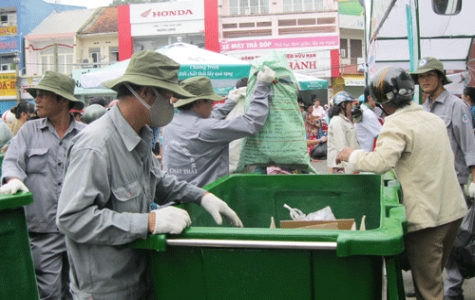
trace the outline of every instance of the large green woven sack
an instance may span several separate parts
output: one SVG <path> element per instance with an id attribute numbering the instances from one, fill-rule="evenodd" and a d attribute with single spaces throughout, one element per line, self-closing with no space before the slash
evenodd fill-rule
<path id="1" fill-rule="evenodd" d="M 297 100 L 298 96 L 298 88 L 296 79 L 291 69 L 284 53 L 273 51 L 269 55 L 256 59 L 251 62 L 251 67 L 247 91 L 245 109 L 247 110 L 250 100 L 250 96 L 255 87 L 257 74 L 264 66 L 267 66 L 275 71 L 278 82 L 271 85 L 273 96 L 269 104 L 270 110 L 268 118 L 263 128 L 256 134 L 245 138 L 243 144 L 239 164 L 237 170 L 243 170 L 245 166 L 276 166 L 316 173 L 313 167 L 311 166 L 306 143 L 306 133 L 304 124 Z"/>

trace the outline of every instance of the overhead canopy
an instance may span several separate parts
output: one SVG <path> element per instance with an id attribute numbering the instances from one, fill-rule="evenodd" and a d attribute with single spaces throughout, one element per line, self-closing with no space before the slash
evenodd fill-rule
<path id="1" fill-rule="evenodd" d="M 440 59 L 444 64 L 445 69 L 452 70 L 467 70 L 467 63 L 473 39 L 475 35 L 475 18 L 473 14 L 475 10 L 475 1 L 469 0 L 463 0 L 462 10 L 458 15 L 446 16 L 436 14 L 432 8 L 431 0 L 418 0 L 418 4 L 420 36 L 420 47 L 421 57 L 431 56 Z M 377 28 L 370 28 L 373 40 L 369 47 L 368 64 L 370 73 L 383 66 L 398 66 L 408 70 L 410 69 L 409 39 L 406 12 L 406 1 L 391 1 L 386 0 L 384 10 L 391 9 L 386 19 L 384 20 L 381 1 L 372 1 L 372 12 L 368 16 L 372 15 L 372 24 L 380 27 L 376 33 Z"/>
<path id="2" fill-rule="evenodd" d="M 311 76 L 310 76 L 303 74 L 294 72 L 294 75 L 298 83 L 299 90 L 303 91 L 308 90 L 328 89 L 328 81 L 326 80 Z"/>
<path id="3" fill-rule="evenodd" d="M 241 60 L 185 43 L 177 43 L 154 50 L 169 57 L 181 65 L 178 76 L 180 80 L 196 76 L 206 76 L 210 78 L 216 93 L 223 95 L 227 95 L 228 91 L 234 88 L 236 81 L 244 77 L 249 77 L 250 67 L 250 63 L 246 61 Z M 120 77 L 124 74 L 130 60 L 128 59 L 104 68 L 98 69 L 90 69 L 90 72 L 82 75 L 80 81 L 83 88 L 105 88 L 102 84 L 102 82 Z M 300 90 L 305 90 L 328 89 L 328 83 L 326 80 L 298 73 L 294 73 L 298 82 Z"/>
<path id="4" fill-rule="evenodd" d="M 248 62 L 239 60 L 222 54 L 197 47 L 197 46 L 184 43 L 177 43 L 154 50 L 169 57 L 181 65 L 178 76 L 180 80 L 196 76 L 207 76 L 212 80 L 213 86 L 218 94 L 224 95 L 235 86 L 236 81 L 241 78 L 249 76 L 250 66 Z M 103 87 L 101 83 L 108 80 L 117 78 L 124 74 L 130 60 L 128 59 L 105 68 L 100 69 L 82 75 L 81 80 L 82 87 L 91 88 Z"/>

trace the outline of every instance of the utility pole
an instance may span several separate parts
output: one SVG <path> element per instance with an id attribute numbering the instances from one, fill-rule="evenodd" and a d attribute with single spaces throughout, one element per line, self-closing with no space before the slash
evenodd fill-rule
<path id="1" fill-rule="evenodd" d="M 21 80 L 20 76 L 19 67 L 20 58 L 19 55 L 19 51 L 15 51 L 15 56 L 14 60 L 15 66 L 15 83 L 16 97 L 17 103 L 20 103 L 21 99 L 20 91 L 21 87 L 20 80 Z"/>
<path id="2" fill-rule="evenodd" d="M 54 71 L 57 72 L 58 72 L 58 50 L 57 43 L 55 43 L 53 44 L 53 48 L 54 54 L 53 52 L 54 66 Z"/>

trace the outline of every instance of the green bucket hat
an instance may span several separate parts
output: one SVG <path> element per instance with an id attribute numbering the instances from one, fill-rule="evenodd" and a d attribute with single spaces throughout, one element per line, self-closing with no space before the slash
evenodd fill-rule
<path id="1" fill-rule="evenodd" d="M 147 86 L 161 88 L 171 92 L 178 98 L 189 98 L 194 96 L 181 88 L 178 83 L 178 74 L 180 65 L 168 57 L 160 53 L 150 50 L 143 50 L 134 54 L 131 59 L 124 74 L 118 78 L 101 83 L 106 87 L 116 91 L 125 82 L 132 83 L 141 86 Z"/>
<path id="2" fill-rule="evenodd" d="M 45 75 L 41 79 L 39 83 L 34 87 L 25 89 L 33 98 L 37 98 L 37 91 L 40 90 L 48 91 L 54 93 L 67 99 L 70 101 L 74 102 L 74 109 L 80 110 L 84 108 L 84 103 L 74 97 L 75 81 L 70 77 L 66 75 L 57 72 L 51 71 L 46 71 Z"/>
<path id="3" fill-rule="evenodd" d="M 199 100 L 204 100 L 221 101 L 225 99 L 225 97 L 220 96 L 216 94 L 213 88 L 211 81 L 208 77 L 202 76 L 197 76 L 183 80 L 179 85 L 188 92 L 195 95 L 194 97 L 186 99 L 180 99 L 173 105 L 176 107 L 180 107 L 192 102 Z"/>
<path id="4" fill-rule="evenodd" d="M 418 74 L 422 74 L 433 70 L 437 71 L 444 77 L 443 82 L 444 85 L 452 82 L 445 74 L 443 63 L 437 59 L 432 57 L 427 57 L 420 59 L 418 66 L 416 70 L 416 71 L 410 73 L 411 76 L 415 83 L 416 84 L 418 84 Z"/>

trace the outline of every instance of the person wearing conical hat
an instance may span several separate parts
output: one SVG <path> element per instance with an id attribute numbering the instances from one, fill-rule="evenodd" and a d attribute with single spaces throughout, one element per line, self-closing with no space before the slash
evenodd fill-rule
<path id="1" fill-rule="evenodd" d="M 70 113 L 70 109 L 82 109 L 85 105 L 74 96 L 75 81 L 69 76 L 48 70 L 36 86 L 27 89 L 30 95 L 34 97 L 38 119 L 32 120 L 23 124 L 10 144 L 2 164 L 2 181 L 4 185 L 0 187 L 0 194 L 13 194 L 19 191 L 31 191 L 34 199 L 33 203 L 25 207 L 31 247 L 34 262 L 39 293 L 41 299 L 68 299 L 69 289 L 69 267 L 67 263 L 67 256 L 65 239 L 63 234 L 59 232 L 55 222 L 58 201 L 64 179 L 63 169 L 68 145 L 73 137 L 77 135 L 86 125 L 76 121 Z"/>
<path id="2" fill-rule="evenodd" d="M 439 116 L 444 120 L 451 145 L 453 151 L 455 156 L 455 168 L 462 191 L 467 183 L 469 187 L 469 194 L 466 198 L 475 198 L 475 141 L 471 119 L 470 109 L 463 100 L 449 93 L 443 86 L 452 82 L 445 74 L 443 63 L 438 59 L 431 57 L 425 57 L 420 60 L 417 69 L 411 75 L 416 84 L 419 84 L 422 92 L 428 95 L 427 99 L 422 106 L 425 111 L 431 112 Z M 449 299 L 463 299 L 463 292 L 462 287 L 464 280 L 458 269 L 453 253 L 449 257 L 446 267 L 447 276 L 444 280 L 444 284 L 445 296 Z M 468 181 L 471 174 L 472 181 Z"/>
<path id="3" fill-rule="evenodd" d="M 65 162 L 65 178 L 58 206 L 57 223 L 59 230 L 65 234 L 68 246 L 72 277 L 71 290 L 76 299 L 151 299 L 153 289 L 149 272 L 148 257 L 141 250 L 122 246 L 138 239 L 145 239 L 149 233 L 179 234 L 192 222 L 186 210 L 170 205 L 178 202 L 195 203 L 210 213 L 218 224 L 222 224 L 223 216 L 230 225 L 243 227 L 239 217 L 224 201 L 202 189 L 177 179 L 161 171 L 158 160 L 152 152 L 153 128 L 163 127 L 172 120 L 174 113 L 171 97 L 189 98 L 194 96 L 178 85 L 179 64 L 162 54 L 146 49 L 133 55 L 124 74 L 119 78 L 104 82 L 104 86 L 117 91 L 118 102 L 104 115 L 88 125 L 69 145 L 68 156 Z M 156 210 L 157 205 L 165 206 Z"/>
<path id="4" fill-rule="evenodd" d="M 181 82 L 181 87 L 196 96 L 188 99 L 179 99 L 174 105 L 179 111 L 171 123 L 163 129 L 163 167 L 166 172 L 194 185 L 201 187 L 229 174 L 229 144 L 233 141 L 257 133 L 265 124 L 269 111 L 269 100 L 272 95 L 270 85 L 275 79 L 275 72 L 266 66 L 258 73 L 256 87 L 252 92 L 249 106 L 245 114 L 231 119 L 222 119 L 223 114 L 217 113 L 212 104 L 223 99 L 215 93 L 210 79 L 203 76 L 189 78 Z M 233 97 L 239 95 L 231 93 L 223 108 L 230 102 L 234 102 Z"/>

